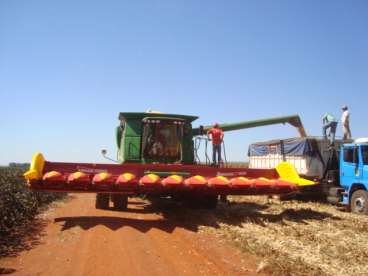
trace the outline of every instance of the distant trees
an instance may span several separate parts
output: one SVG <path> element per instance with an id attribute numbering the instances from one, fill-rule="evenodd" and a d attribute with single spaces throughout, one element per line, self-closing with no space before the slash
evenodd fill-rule
<path id="1" fill-rule="evenodd" d="M 29 168 L 30 164 L 28 163 L 20 163 L 12 162 L 7 165 L 11 168 L 14 168 L 25 169 Z"/>

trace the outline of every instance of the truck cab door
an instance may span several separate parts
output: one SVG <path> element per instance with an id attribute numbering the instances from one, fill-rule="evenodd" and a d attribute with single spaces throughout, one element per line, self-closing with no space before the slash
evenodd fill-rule
<path id="1" fill-rule="evenodd" d="M 358 147 L 354 145 L 347 145 L 349 146 L 344 146 L 340 156 L 340 175 L 341 187 L 342 185 L 345 190 L 348 190 L 350 186 L 354 183 L 360 182 L 360 180 L 362 177 L 362 173 L 361 166 L 359 166 L 359 147 Z"/>
<path id="2" fill-rule="evenodd" d="M 362 145 L 361 148 L 361 153 L 362 171 L 362 180 L 361 178 L 363 184 L 368 188 L 368 145 Z"/>

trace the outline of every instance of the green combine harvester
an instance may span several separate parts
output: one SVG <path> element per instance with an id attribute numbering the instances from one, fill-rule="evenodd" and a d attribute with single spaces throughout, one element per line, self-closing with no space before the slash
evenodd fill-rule
<path id="1" fill-rule="evenodd" d="M 141 113 L 123 112 L 119 114 L 120 125 L 116 130 L 116 142 L 118 149 L 118 158 L 119 162 L 148 163 L 160 162 L 167 163 L 177 162 L 185 164 L 195 164 L 195 158 L 196 154 L 194 144 L 195 139 L 204 135 L 213 126 L 201 126 L 196 128 L 192 128 L 192 122 L 199 117 L 183 115 L 154 113 Z M 229 124 L 220 124 L 219 127 L 224 131 L 231 131 L 277 124 L 284 124 L 288 123 L 297 128 L 301 137 L 305 137 L 306 133 L 298 115 L 293 115 L 259 120 L 241 122 Z M 160 140 L 165 139 L 165 149 L 162 155 L 157 156 L 150 154 L 153 139 L 151 138 L 155 136 L 162 136 L 156 138 Z M 163 138 L 161 133 L 167 134 Z"/>
<path id="2" fill-rule="evenodd" d="M 197 139 L 202 139 L 206 140 L 205 135 L 210 126 L 200 126 L 193 129 L 192 124 L 198 117 L 194 116 L 148 112 L 144 113 L 122 112 L 119 116 L 120 124 L 116 130 L 116 140 L 118 151 L 117 164 L 71 163 L 46 161 L 41 153 L 36 153 L 33 158 L 30 170 L 24 174 L 31 189 L 42 191 L 79 192 L 97 193 L 96 208 L 109 208 L 110 199 L 117 210 L 127 208 L 128 196 L 165 197 L 190 202 L 206 208 L 212 208 L 216 207 L 219 195 L 250 195 L 283 194 L 298 190 L 300 186 L 313 185 L 314 182 L 300 178 L 293 167 L 284 161 L 275 169 L 256 169 L 227 167 L 225 163 L 218 166 L 211 166 L 207 161 L 204 165 L 199 161 L 196 143 Z M 224 131 L 231 131 L 261 126 L 288 123 L 297 128 L 301 136 L 307 136 L 298 115 L 288 116 L 229 124 L 219 124 L 220 128 Z"/>

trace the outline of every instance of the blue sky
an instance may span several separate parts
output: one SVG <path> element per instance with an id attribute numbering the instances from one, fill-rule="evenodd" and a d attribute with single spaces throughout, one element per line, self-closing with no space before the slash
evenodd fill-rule
<path id="1" fill-rule="evenodd" d="M 66 1 L 0 1 L 0 163 L 29 161 L 34 151 L 42 151 L 49 160 L 68 161 L 104 162 L 99 153 L 101 148 L 107 148 L 113 156 L 115 151 L 114 128 L 118 123 L 117 116 L 119 111 L 143 111 L 152 108 L 169 113 L 200 115 L 197 125 L 216 122 L 233 122 L 299 113 L 309 134 L 321 135 L 321 116 L 327 111 L 339 117 L 341 105 L 348 104 L 351 110 L 351 128 L 354 137 L 367 136 L 368 68 L 368 1 L 357 1 L 270 1 Z M 297 132 L 292 127 L 279 125 L 227 133 L 225 137 L 228 157 L 233 160 L 244 160 L 250 142 L 297 136 Z"/>

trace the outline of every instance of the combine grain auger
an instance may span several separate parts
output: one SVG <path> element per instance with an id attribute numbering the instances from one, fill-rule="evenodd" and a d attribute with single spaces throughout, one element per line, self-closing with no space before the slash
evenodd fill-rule
<path id="1" fill-rule="evenodd" d="M 218 195 L 261 195 L 290 193 L 297 190 L 299 185 L 311 185 L 315 183 L 300 178 L 293 167 L 287 163 L 282 163 L 276 169 L 258 169 L 214 167 L 194 163 L 193 136 L 203 135 L 208 127 L 192 128 L 192 122 L 198 117 L 182 115 L 149 113 L 120 113 L 119 118 L 121 123 L 116 132 L 119 164 L 68 163 L 46 161 L 41 153 L 36 153 L 33 157 L 30 170 L 24 174 L 31 189 L 42 191 L 73 192 L 97 193 L 96 208 L 107 208 L 111 198 L 115 208 L 121 209 L 126 207 L 128 196 L 142 195 L 151 196 L 168 196 L 193 201 L 197 201 L 205 207 L 216 207 Z M 306 135 L 298 115 L 231 124 L 224 124 L 219 126 L 225 131 L 282 123 L 289 123 L 298 128 L 301 135 Z"/>

